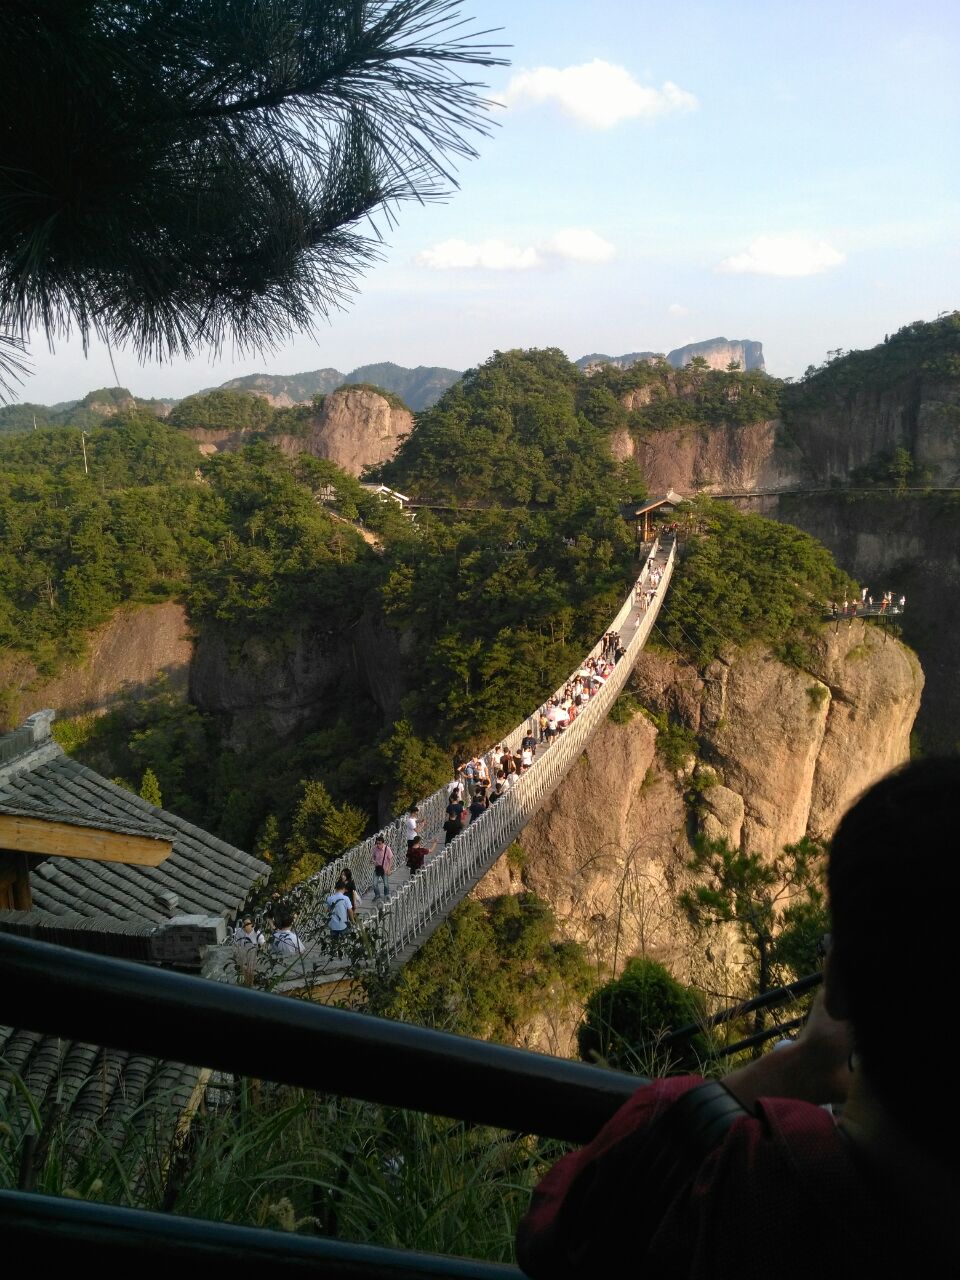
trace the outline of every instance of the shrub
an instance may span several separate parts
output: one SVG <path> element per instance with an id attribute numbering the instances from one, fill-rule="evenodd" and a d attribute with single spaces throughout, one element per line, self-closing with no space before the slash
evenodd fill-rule
<path id="1" fill-rule="evenodd" d="M 604 1060 L 612 1066 L 655 1074 L 665 1074 L 672 1070 L 695 1068 L 709 1050 L 709 1039 L 700 1032 L 683 1044 L 663 1045 L 663 1037 L 669 1032 L 705 1019 L 703 1001 L 697 993 L 674 978 L 663 964 L 643 956 L 630 959 L 621 976 L 611 980 L 593 992 L 586 1005 L 584 1019 L 577 1034 L 580 1057 L 586 1061 Z"/>

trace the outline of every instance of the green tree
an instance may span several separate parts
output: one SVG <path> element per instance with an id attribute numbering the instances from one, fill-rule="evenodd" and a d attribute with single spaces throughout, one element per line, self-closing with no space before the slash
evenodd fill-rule
<path id="1" fill-rule="evenodd" d="M 709 1037 L 698 1032 L 688 1041 L 672 1046 L 663 1044 L 664 1035 L 688 1025 L 705 1022 L 706 1015 L 703 1000 L 699 993 L 679 982 L 663 964 L 643 956 L 635 956 L 628 961 L 621 975 L 597 988 L 589 997 L 577 1035 L 578 1050 L 582 1059 L 588 1062 L 603 1060 L 615 1067 L 659 1075 L 675 1069 L 696 1069 L 709 1051 Z"/>
<path id="2" fill-rule="evenodd" d="M 8 0 L 0 12 L 0 102 L 4 119 L 17 121 L 0 143 L 0 318 L 15 343 L 39 326 L 49 338 L 71 332 L 132 345 L 140 355 L 161 357 L 233 338 L 240 347 L 261 349 L 344 302 L 357 270 L 376 256 L 376 239 L 357 230 L 363 220 L 406 201 L 436 198 L 451 186 L 450 159 L 474 155 L 471 135 L 485 132 L 484 101 L 464 72 L 503 61 L 465 32 L 454 8 L 442 0 L 324 3 L 307 0 L 194 0 L 189 4 L 143 1 Z M 0 343 L 0 364 L 15 374 L 16 349 Z"/>
<path id="3" fill-rule="evenodd" d="M 371 1008 L 394 1018 L 472 1036 L 510 1042 L 521 1022 L 543 1010 L 547 1001 L 552 1009 L 579 1005 L 589 987 L 591 969 L 580 945 L 561 940 L 549 905 L 530 893 L 517 896 L 507 895 L 484 904 L 468 898 L 457 906 L 441 927 L 386 988 L 371 991 Z"/>
<path id="4" fill-rule="evenodd" d="M 287 886 L 298 883 L 318 871 L 328 862 L 355 844 L 362 838 L 367 822 L 366 815 L 350 804 L 336 805 L 322 782 L 314 780 L 302 780 L 302 795 L 294 816 L 291 835 L 286 845 L 282 882 Z"/>
<path id="5" fill-rule="evenodd" d="M 696 932 L 704 935 L 724 926 L 735 928 L 747 962 L 747 989 L 750 995 L 761 995 L 816 968 L 818 946 L 828 928 L 824 889 L 825 851 L 821 843 L 806 837 L 772 857 L 730 848 L 726 841 L 704 841 L 689 864 L 689 870 L 704 882 L 680 894 L 679 902 Z M 754 1030 L 761 1031 L 766 1024 L 766 1010 L 758 1009 L 754 1015 Z"/>
<path id="6" fill-rule="evenodd" d="M 142 776 L 139 791 L 140 798 L 157 807 L 162 807 L 162 797 L 159 782 L 156 775 L 152 769 L 148 767 L 144 772 Z"/>
<path id="7" fill-rule="evenodd" d="M 811 639 L 820 631 L 824 602 L 857 592 L 856 584 L 838 569 L 827 549 L 805 532 L 756 515 L 741 513 L 720 502 L 698 499 L 691 510 L 702 532 L 691 541 L 680 572 L 673 583 L 660 624 L 669 643 L 701 663 L 716 657 L 728 645 L 766 641 L 783 660 L 801 667 L 807 659 Z"/>
<path id="8" fill-rule="evenodd" d="M 272 405 L 262 396 L 247 392 L 219 389 L 214 391 L 192 395 L 180 401 L 171 411 L 167 420 L 171 425 L 182 428 L 265 431 L 269 428 L 275 413 Z"/>
<path id="9" fill-rule="evenodd" d="M 915 468 L 914 460 L 910 452 L 902 447 L 895 449 L 888 465 L 888 472 L 890 479 L 894 481 L 897 491 L 901 493 L 906 490 Z"/>

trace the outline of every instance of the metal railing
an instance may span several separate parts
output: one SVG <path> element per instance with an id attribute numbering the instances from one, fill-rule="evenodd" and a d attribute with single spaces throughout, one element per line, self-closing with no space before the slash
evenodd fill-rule
<path id="1" fill-rule="evenodd" d="M 576 1142 L 588 1140 L 643 1081 L 630 1075 L 328 1007 L 0 934 L 0 1021 L 8 1025 L 145 1055 L 497 1127 Z M 0 1227 L 8 1253 L 18 1243 L 28 1250 L 33 1265 L 45 1271 L 53 1261 L 106 1260 L 149 1256 L 191 1264 L 254 1266 L 267 1261 L 326 1277 L 412 1280 L 425 1276 L 467 1280 L 501 1280 L 520 1276 L 515 1267 L 255 1229 L 15 1192 L 0 1192 Z"/>
<path id="2" fill-rule="evenodd" d="M 379 943 L 393 959 L 409 948 L 437 917 L 446 913 L 481 877 L 506 850 L 563 779 L 609 711 L 625 685 L 637 657 L 649 635 L 670 582 L 677 546 L 673 539 L 661 564 L 662 575 L 651 601 L 624 645 L 625 652 L 604 683 L 562 735 L 546 750 L 538 753 L 533 763 L 504 794 L 393 895 L 389 910 L 375 918 Z M 350 869 L 360 894 L 372 885 L 372 853 L 374 836 L 352 848 L 298 888 L 293 899 L 301 918 L 300 929 L 305 937 L 323 937 L 326 917 L 320 906 L 345 867 Z M 634 611 L 637 591 L 647 582 L 661 552 L 659 540 L 653 543 L 641 573 L 607 630 L 620 632 Z M 449 800 L 447 784 L 418 804 L 421 829 L 432 834 L 439 829 Z M 396 851 L 405 847 L 402 816 L 382 828 L 388 842 Z M 501 740 L 515 752 L 534 720 L 535 711 Z M 602 641 L 598 641 L 589 656 L 600 656 Z"/>
<path id="3" fill-rule="evenodd" d="M 0 995 L 0 1021 L 24 1029 L 277 1082 L 571 1142 L 587 1142 L 645 1080 L 629 1074 L 196 978 L 0 933 L 0 963 L 5 979 Z M 21 1247 L 42 1272 L 55 1265 L 138 1263 L 145 1257 L 182 1266 L 278 1264 L 283 1270 L 342 1280 L 519 1280 L 517 1268 L 465 1259 L 323 1239 L 20 1192 L 0 1191 L 0 1228 L 8 1251 Z M 742 1004 L 713 1021 L 742 1015 Z"/>

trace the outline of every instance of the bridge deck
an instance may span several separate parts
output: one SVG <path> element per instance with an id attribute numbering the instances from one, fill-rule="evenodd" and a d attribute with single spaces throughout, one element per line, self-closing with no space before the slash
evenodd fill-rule
<path id="1" fill-rule="evenodd" d="M 539 746 L 533 764 L 503 796 L 444 847 L 443 830 L 449 783 L 420 803 L 420 833 L 426 846 L 434 845 L 421 870 L 412 876 L 406 864 L 402 817 L 397 817 L 383 831 L 396 856 L 389 904 L 376 901 L 373 894 L 372 837 L 352 849 L 295 890 L 299 931 L 308 948 L 302 957 L 289 957 L 289 973 L 279 985 L 281 990 L 338 981 L 353 962 L 332 954 L 325 901 L 342 869 L 349 866 L 362 899 L 354 938 L 369 951 L 387 957 L 392 968 L 404 965 L 513 842 L 578 759 L 619 695 L 651 630 L 670 581 L 675 555 L 675 540 L 667 538 L 653 544 L 640 575 L 607 631 L 618 631 L 625 652 L 604 683 L 569 726 L 548 745 Z M 518 752 L 521 740 L 533 724 L 534 712 L 501 739 L 511 751 Z M 654 590 L 649 607 L 637 601 L 642 591 Z M 654 570 L 660 570 L 660 582 L 653 590 L 649 580 Z M 602 641 L 597 643 L 589 656 L 599 656 Z"/>

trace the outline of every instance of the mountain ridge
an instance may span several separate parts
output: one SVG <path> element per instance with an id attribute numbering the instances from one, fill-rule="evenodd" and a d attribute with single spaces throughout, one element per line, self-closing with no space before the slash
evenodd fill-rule
<path id="1" fill-rule="evenodd" d="M 447 389 L 463 376 L 464 371 L 438 366 L 404 367 L 388 361 L 358 366 L 346 375 L 332 366 L 289 374 L 256 373 L 242 376 L 188 394 L 200 395 L 219 390 L 245 391 L 260 395 L 278 408 L 308 403 L 317 395 L 326 395 L 344 385 L 369 384 L 397 395 L 413 413 L 431 407 Z M 88 392 L 85 396 L 49 405 L 27 401 L 0 406 L 0 435 L 19 433 L 37 427 L 72 426 L 89 429 L 124 408 L 141 408 L 163 418 L 185 397 L 138 397 L 125 387 L 110 387 Z M 703 355 L 712 368 L 725 368 L 730 359 L 740 359 L 743 370 L 765 369 L 761 342 L 746 339 L 730 340 L 720 337 L 678 348 L 666 354 L 666 361 L 678 369 L 697 355 Z M 642 360 L 655 361 L 661 354 L 646 350 L 613 357 L 594 352 L 571 363 L 584 370 L 608 364 L 625 369 Z"/>

